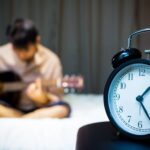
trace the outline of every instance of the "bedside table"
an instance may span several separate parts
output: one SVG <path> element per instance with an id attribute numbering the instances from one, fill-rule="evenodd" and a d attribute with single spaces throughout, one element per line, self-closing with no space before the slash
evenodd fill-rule
<path id="1" fill-rule="evenodd" d="M 131 140 L 131 139 L 120 136 L 117 135 L 117 130 L 112 126 L 110 122 L 100 122 L 102 123 L 97 123 L 91 124 L 84 126 L 79 129 L 77 137 L 76 150 L 150 150 L 150 140 L 148 141 Z"/>

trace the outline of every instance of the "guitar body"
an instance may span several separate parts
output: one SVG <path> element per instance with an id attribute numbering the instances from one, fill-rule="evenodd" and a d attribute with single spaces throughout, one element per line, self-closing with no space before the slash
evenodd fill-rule
<path id="1" fill-rule="evenodd" d="M 0 93 L 0 101 L 4 102 L 5 105 L 5 103 L 13 107 L 16 107 L 18 103 L 21 96 L 21 91 L 14 91 L 16 92 L 12 91 L 14 92 L 8 92 L 2 93 L 4 92 Z M 21 81 L 21 79 L 18 75 L 13 72 L 9 71 L 5 72 L 0 72 L 0 83 L 5 83 L 10 82 L 8 83 L 12 82 Z"/>

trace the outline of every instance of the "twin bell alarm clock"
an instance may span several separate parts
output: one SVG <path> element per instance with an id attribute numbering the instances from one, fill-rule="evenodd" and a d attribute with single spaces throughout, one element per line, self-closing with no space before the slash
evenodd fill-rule
<path id="1" fill-rule="evenodd" d="M 137 138 L 141 139 L 150 138 L 150 60 L 142 58 L 142 53 L 136 48 L 132 48 L 131 42 L 133 37 L 141 33 L 150 31 L 150 27 L 145 29 L 141 29 L 129 35 L 128 41 L 128 45 L 127 49 L 123 49 L 112 58 L 112 65 L 114 69 L 110 75 L 106 83 L 104 90 L 104 104 L 107 115 L 110 121 L 118 131 L 122 134 L 133 138 Z M 150 50 L 144 51 L 148 54 L 150 54 Z"/>

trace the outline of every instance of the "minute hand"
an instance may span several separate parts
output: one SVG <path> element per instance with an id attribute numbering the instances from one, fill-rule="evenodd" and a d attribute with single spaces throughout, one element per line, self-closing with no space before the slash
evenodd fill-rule
<path id="1" fill-rule="evenodd" d="M 149 120 L 150 120 L 150 117 L 145 107 L 142 102 L 143 102 L 143 97 L 150 89 L 150 85 L 143 93 L 143 94 L 136 97 L 136 99 L 141 105 L 145 113 Z"/>
<path id="2" fill-rule="evenodd" d="M 145 107 L 142 102 L 143 101 L 139 101 L 139 102 L 141 105 L 145 113 L 149 120 L 150 120 L 150 117 Z"/>

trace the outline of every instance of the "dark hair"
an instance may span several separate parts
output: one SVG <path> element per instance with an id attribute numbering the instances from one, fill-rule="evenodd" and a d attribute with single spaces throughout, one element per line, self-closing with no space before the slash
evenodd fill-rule
<path id="1" fill-rule="evenodd" d="M 36 39 L 38 35 L 38 31 L 35 26 L 33 22 L 30 20 L 20 19 L 16 19 L 13 24 L 8 26 L 6 31 L 6 35 L 7 35 L 9 40 L 15 47 L 20 48 L 25 48 L 27 47 L 29 43 L 35 43 L 36 41 Z"/>

